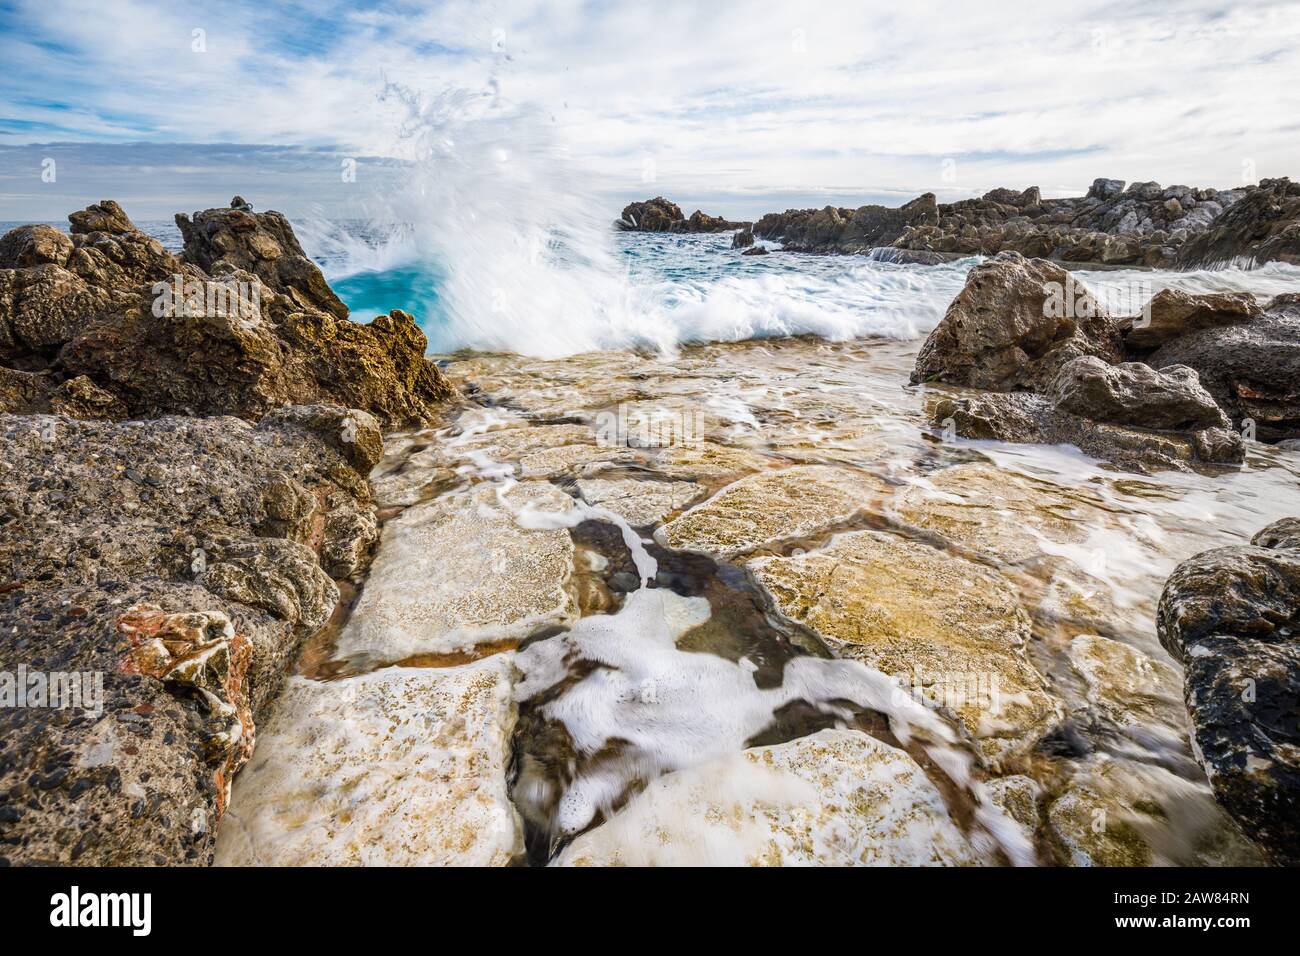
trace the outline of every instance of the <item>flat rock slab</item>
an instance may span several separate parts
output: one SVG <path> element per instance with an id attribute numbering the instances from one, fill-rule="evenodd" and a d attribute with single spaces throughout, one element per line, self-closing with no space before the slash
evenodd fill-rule
<path id="1" fill-rule="evenodd" d="M 573 508 L 573 499 L 547 483 L 526 482 L 509 486 L 485 484 L 407 510 L 385 526 L 379 550 L 355 610 L 339 640 L 339 656 L 388 661 L 401 660 L 415 654 L 456 652 L 484 642 L 521 638 L 542 625 L 567 622 L 576 616 L 574 601 L 566 586 L 573 571 L 574 547 L 566 528 L 530 529 L 521 526 L 519 515 L 527 510 L 561 514 Z"/>
<path id="2" fill-rule="evenodd" d="M 556 860 L 560 866 L 642 865 L 781 865 L 882 866 L 971 865 L 981 860 L 950 818 L 940 793 L 908 754 L 857 731 L 825 730 L 786 744 L 756 748 L 659 778 L 604 824 L 576 838 Z"/>
<path id="3" fill-rule="evenodd" d="M 844 522 L 860 512 L 878 507 L 887 489 L 881 481 L 863 473 L 816 465 L 762 472 L 737 481 L 659 529 L 654 536 L 660 544 L 676 549 L 703 553 L 720 558 L 730 558 L 763 546 L 812 535 Z"/>
<path id="4" fill-rule="evenodd" d="M 949 467 L 930 476 L 928 487 L 915 484 L 894 496 L 889 505 L 890 512 L 907 525 L 940 535 L 948 543 L 1003 564 L 1015 564 L 1051 553 L 1075 557 L 1084 565 L 1087 554 L 1070 555 L 1067 546 L 1080 546 L 1088 539 L 1089 527 L 1099 525 L 1107 517 L 1103 501 L 1091 493 L 1008 472 L 989 465 L 974 463 Z"/>
<path id="5" fill-rule="evenodd" d="M 982 752 L 991 759 L 1030 745 L 1059 711 L 1041 676 L 1024 656 L 1031 626 L 1013 585 L 1001 575 L 960 557 L 896 535 L 869 530 L 839 535 L 826 548 L 803 555 L 755 559 L 749 565 L 757 582 L 769 593 L 781 614 L 815 631 L 835 651 L 888 674 L 903 677 L 915 692 L 952 711 L 974 736 Z"/>
<path id="6" fill-rule="evenodd" d="M 469 665 L 443 669 L 394 667 L 331 682 L 291 678 L 258 742 L 254 756 L 236 780 L 231 807 L 221 824 L 216 851 L 217 865 L 325 866 L 348 865 L 506 865 L 523 854 L 522 827 L 508 795 L 507 772 L 517 711 L 512 701 L 513 666 L 509 655 L 497 655 Z"/>
<path id="7" fill-rule="evenodd" d="M 691 482 L 671 481 L 666 482 L 631 479 L 616 479 L 594 478 L 577 480 L 577 488 L 587 503 L 604 507 L 621 517 L 631 525 L 637 527 L 659 523 L 667 516 L 692 504 L 706 493 L 704 488 Z"/>

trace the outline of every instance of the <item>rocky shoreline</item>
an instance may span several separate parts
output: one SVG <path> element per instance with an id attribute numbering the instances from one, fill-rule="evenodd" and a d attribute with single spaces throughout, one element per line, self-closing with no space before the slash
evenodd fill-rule
<path id="1" fill-rule="evenodd" d="M 604 351 L 553 361 L 475 353 L 436 365 L 412 316 L 399 312 L 355 324 L 278 213 L 254 213 L 241 198 L 179 221 L 186 249 L 173 257 L 108 201 L 71 215 L 72 233 L 25 225 L 0 240 L 0 669 L 103 674 L 101 708 L 0 707 L 0 859 L 12 865 L 797 863 L 1150 865 L 1296 862 L 1296 519 L 1273 521 L 1251 542 L 1206 551 L 1199 518 L 1151 527 L 1163 470 L 1209 488 L 1300 435 L 1300 298 L 1160 292 L 1136 315 L 1111 315 L 1058 263 L 1005 250 L 977 267 L 923 345 L 790 339 L 688 347 L 675 359 Z M 1158 188 L 1098 182 L 1086 202 L 1000 192 L 956 211 L 924 196 L 903 209 L 826 210 L 737 231 L 736 249 L 777 230 L 811 251 L 855 252 L 963 236 L 973 215 L 1035 222 L 1074 207 L 1092 225 L 1174 212 Z M 1232 197 L 1189 191 L 1183 212 L 1224 205 L 1177 254 L 1290 260 L 1288 227 L 1256 229 L 1262 203 L 1287 203 L 1289 185 Z M 1009 469 L 959 437 L 1078 448 L 1104 463 L 1075 485 Z M 624 227 L 666 233 L 724 232 L 743 227 L 656 199 L 624 210 Z M 1089 557 L 1120 540 L 1133 563 L 1112 574 Z"/>
<path id="2" fill-rule="evenodd" d="M 821 254 L 868 254 L 887 261 L 931 264 L 970 255 L 992 256 L 1004 251 L 1061 262 L 1192 270 L 1237 264 L 1248 267 L 1273 262 L 1300 263 L 1300 184 L 1281 178 L 1227 190 L 1096 179 L 1084 197 L 1044 199 L 1037 186 L 1021 190 L 997 188 L 978 198 L 940 204 L 929 192 L 897 208 L 869 204 L 855 209 L 830 206 L 766 214 L 752 224 L 752 236 L 780 243 L 783 250 Z M 686 233 L 740 230 L 750 234 L 750 223 L 730 223 L 698 211 L 687 221 L 670 201 L 659 198 L 629 205 L 618 222 L 619 228 L 644 231 Z"/>

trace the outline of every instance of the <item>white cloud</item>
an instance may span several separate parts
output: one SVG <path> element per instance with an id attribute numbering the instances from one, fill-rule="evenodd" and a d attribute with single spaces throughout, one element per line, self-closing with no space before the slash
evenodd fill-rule
<path id="1" fill-rule="evenodd" d="M 1300 4 L 1251 3 L 957 5 L 950 3 L 620 3 L 540 2 L 350 5 L 190 4 L 42 0 L 17 3 L 0 40 L 7 76 L 0 80 L 0 142 L 95 141 L 243 142 L 337 147 L 370 155 L 408 156 L 412 142 L 399 135 L 401 104 L 378 98 L 386 80 L 432 95 L 451 87 L 486 93 L 498 112 L 534 107 L 547 117 L 576 165 L 610 194 L 710 197 L 723 213 L 761 212 L 760 194 L 833 192 L 846 204 L 866 196 L 980 192 L 993 186 L 1039 184 L 1048 194 L 1077 193 L 1095 176 L 1227 186 L 1251 170 L 1262 176 L 1300 173 L 1296 136 L 1300 71 Z M 193 30 L 205 29 L 206 53 L 191 52 Z"/>

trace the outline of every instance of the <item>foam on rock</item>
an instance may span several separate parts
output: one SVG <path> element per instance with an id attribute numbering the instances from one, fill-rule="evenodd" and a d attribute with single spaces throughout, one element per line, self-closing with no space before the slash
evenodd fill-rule
<path id="1" fill-rule="evenodd" d="M 576 606 L 566 587 L 573 570 L 574 547 L 568 532 L 559 528 L 523 527 L 518 517 L 523 511 L 566 512 L 573 500 L 550 484 L 527 482 L 507 485 L 485 484 L 409 509 L 385 525 L 381 545 L 361 597 L 339 641 L 339 656 L 392 662 L 420 653 L 452 653 L 485 642 L 521 638 L 542 625 L 565 623 L 576 616 Z"/>
<path id="2" fill-rule="evenodd" d="M 788 743 L 750 749 L 659 778 L 604 824 L 575 839 L 556 860 L 558 866 L 656 865 L 765 866 L 892 866 L 971 865 L 982 861 L 979 853 L 951 821 L 941 795 L 916 762 L 904 752 L 856 730 L 826 730 Z"/>

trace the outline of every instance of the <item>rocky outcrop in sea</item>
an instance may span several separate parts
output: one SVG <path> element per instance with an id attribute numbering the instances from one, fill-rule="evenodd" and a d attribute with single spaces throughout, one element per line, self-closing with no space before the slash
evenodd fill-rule
<path id="1" fill-rule="evenodd" d="M 744 227 L 748 223 L 732 222 L 697 210 L 688 217 L 684 216 L 679 206 L 662 197 L 656 197 L 640 202 L 634 202 L 625 207 L 615 225 L 625 231 L 697 234 L 731 231 Z"/>
<path id="2" fill-rule="evenodd" d="M 1270 262 L 1300 263 L 1300 185 L 1283 178 L 1225 190 L 1097 178 L 1084 197 L 1045 199 L 1038 188 L 992 190 L 978 198 L 938 204 L 933 193 L 926 193 L 897 208 L 868 204 L 855 209 L 831 206 L 766 214 L 752 225 L 753 236 L 781 243 L 785 250 L 823 254 L 867 254 L 884 261 L 933 264 L 971 255 L 992 256 L 1004 251 L 1067 263 L 1189 269 L 1235 264 L 1260 265 Z M 745 226 L 697 214 L 685 221 L 676 205 L 661 197 L 626 207 L 620 224 L 623 228 L 665 232 L 727 231 Z"/>

